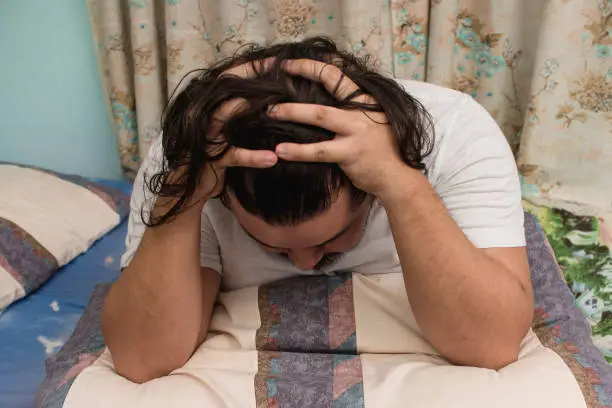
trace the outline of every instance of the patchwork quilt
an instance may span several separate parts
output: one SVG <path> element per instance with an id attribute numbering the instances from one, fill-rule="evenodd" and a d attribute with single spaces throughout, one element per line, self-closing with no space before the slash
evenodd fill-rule
<path id="1" fill-rule="evenodd" d="M 428 344 L 416 322 L 405 293 L 401 274 L 371 275 L 350 274 L 334 276 L 301 277 L 221 294 L 214 313 L 209 336 L 185 366 L 162 378 L 140 385 L 132 383 L 114 373 L 112 357 L 104 345 L 99 326 L 100 308 L 108 286 L 102 285 L 97 288 L 71 339 L 47 363 L 47 377 L 37 395 L 37 407 L 217 407 L 417 407 L 440 408 L 445 407 L 612 407 L 612 370 L 591 340 L 589 323 L 574 305 L 574 298 L 564 281 L 543 231 L 533 216 L 527 214 L 526 227 L 529 260 L 535 292 L 536 312 L 532 328 L 522 343 L 518 361 L 498 371 L 452 365 Z"/>

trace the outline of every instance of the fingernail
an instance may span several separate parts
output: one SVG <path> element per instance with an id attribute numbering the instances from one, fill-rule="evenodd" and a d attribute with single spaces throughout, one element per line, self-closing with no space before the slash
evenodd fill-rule
<path id="1" fill-rule="evenodd" d="M 286 60 L 282 62 L 284 69 L 290 70 L 292 66 L 292 61 L 290 60 Z"/>
<path id="2" fill-rule="evenodd" d="M 288 150 L 286 146 L 279 145 L 276 149 L 276 152 L 278 156 L 285 156 L 288 154 Z"/>
<path id="3" fill-rule="evenodd" d="M 275 164 L 277 160 L 276 156 L 269 156 L 264 159 L 264 164 L 270 166 Z"/>
<path id="4" fill-rule="evenodd" d="M 269 57 L 271 58 L 267 58 L 264 62 L 264 70 L 266 71 L 270 70 L 273 65 L 275 61 L 275 57 Z"/>
<path id="5" fill-rule="evenodd" d="M 270 105 L 268 108 L 268 114 L 273 115 L 277 113 L 278 111 L 278 106 L 276 105 Z"/>

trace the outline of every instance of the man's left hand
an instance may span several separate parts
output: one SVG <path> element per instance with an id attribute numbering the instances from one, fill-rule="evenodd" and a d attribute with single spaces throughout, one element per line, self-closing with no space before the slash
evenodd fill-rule
<path id="1" fill-rule="evenodd" d="M 355 186 L 367 192 L 379 197 L 392 189 L 397 177 L 416 171 L 404 164 L 399 153 L 396 141 L 385 115 L 380 112 L 353 110 L 345 110 L 323 105 L 295 103 L 286 103 L 272 106 L 268 114 L 275 119 L 314 125 L 337 133 L 333 140 L 318 143 L 306 144 L 282 143 L 277 146 L 276 153 L 279 158 L 290 161 L 337 163 L 352 181 Z M 320 61 L 303 59 L 283 62 L 283 68 L 291 75 L 298 75 L 323 84 L 329 92 L 339 99 L 347 98 L 360 88 L 337 67 Z M 355 101 L 372 105 L 376 103 L 371 96 L 363 94 L 355 97 Z"/>

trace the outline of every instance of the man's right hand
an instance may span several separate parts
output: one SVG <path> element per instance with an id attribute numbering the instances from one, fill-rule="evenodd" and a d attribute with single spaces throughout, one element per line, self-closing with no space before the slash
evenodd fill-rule
<path id="1" fill-rule="evenodd" d="M 201 193 L 208 198 L 216 196 L 221 193 L 226 168 L 231 167 L 241 167 L 264 168 L 272 167 L 277 164 L 278 159 L 277 155 L 272 150 L 251 150 L 235 147 L 231 147 L 228 151 L 220 160 L 210 163 L 203 171 L 203 178 L 201 182 L 202 188 Z M 219 107 L 213 116 L 213 122 L 210 127 L 208 137 L 213 140 L 218 139 L 224 140 L 221 130 L 226 122 L 234 115 L 246 108 L 247 101 L 237 98 L 226 102 Z"/>
<path id="2" fill-rule="evenodd" d="M 210 198 L 218 195 L 222 191 L 225 171 L 226 167 L 241 167 L 264 168 L 272 167 L 277 163 L 278 158 L 275 152 L 265 150 L 257 151 L 234 147 L 230 147 L 229 151 L 219 160 L 210 164 L 204 169 L 201 193 Z M 206 138 L 223 142 L 225 139 L 221 133 L 224 126 L 230 118 L 248 107 L 246 100 L 237 97 L 224 103 L 214 112 Z M 269 70 L 274 62 L 274 58 L 269 58 L 260 62 L 240 64 L 225 71 L 217 78 L 232 76 L 242 78 L 254 78 L 262 72 Z"/>
<path id="3" fill-rule="evenodd" d="M 200 209 L 208 199 L 218 196 L 223 191 L 225 171 L 228 167 L 270 168 L 277 164 L 278 157 L 274 151 L 268 150 L 252 150 L 235 147 L 231 147 L 218 161 L 207 163 L 201 171 L 198 188 L 191 200 L 192 204 L 200 203 Z M 225 139 L 222 133 L 222 129 L 228 120 L 248 107 L 247 101 L 241 98 L 236 98 L 223 103 L 214 113 L 208 128 L 208 134 L 201 136 L 215 142 L 208 153 L 214 155 L 216 149 L 223 149 L 225 145 Z M 223 72 L 218 78 L 229 76 L 234 76 L 247 79 L 254 78 L 260 74 L 259 70 L 269 70 L 274 61 L 272 57 L 258 63 L 247 63 L 233 67 Z M 156 215 L 170 209 L 175 202 L 177 198 L 168 197 L 158 201 L 154 210 Z M 183 177 L 182 168 L 170 174 L 168 181 L 178 180 Z"/>

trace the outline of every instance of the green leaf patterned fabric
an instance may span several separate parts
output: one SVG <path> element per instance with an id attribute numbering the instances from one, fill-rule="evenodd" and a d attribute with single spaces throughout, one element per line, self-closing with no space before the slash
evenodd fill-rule
<path id="1" fill-rule="evenodd" d="M 591 325 L 594 342 L 600 349 L 608 361 L 612 363 L 612 220 L 601 217 L 581 216 L 572 213 L 565 210 L 534 206 L 526 203 L 525 207 L 538 218 L 547 236 L 552 249 L 566 281 L 574 295 L 576 304 L 586 316 Z"/>

